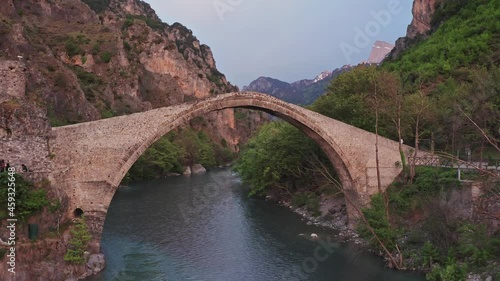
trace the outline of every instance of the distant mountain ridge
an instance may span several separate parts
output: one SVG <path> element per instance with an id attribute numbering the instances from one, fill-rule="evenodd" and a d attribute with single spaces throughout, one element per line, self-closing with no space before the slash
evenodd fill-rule
<path id="1" fill-rule="evenodd" d="M 331 80 L 342 73 L 351 69 L 352 65 L 345 65 L 332 71 L 324 71 L 313 79 L 305 79 L 290 83 L 285 82 L 271 77 L 260 77 L 252 82 L 247 86 L 242 87 L 244 91 L 255 91 L 265 93 L 290 103 L 304 105 L 309 105 L 320 96 L 324 94 Z"/>
<path id="2" fill-rule="evenodd" d="M 342 73 L 350 70 L 353 66 L 349 65 L 345 65 L 332 71 L 324 71 L 313 79 L 306 79 L 297 81 L 292 83 L 288 83 L 271 77 L 260 77 L 252 82 L 247 86 L 242 87 L 244 91 L 255 91 L 265 93 L 290 103 L 304 105 L 308 105 L 314 102 L 317 98 L 325 93 L 330 82 L 333 79 Z M 394 47 L 394 45 L 383 41 L 376 41 L 373 45 L 371 53 L 367 61 L 361 62 L 364 64 L 380 64 L 391 51 Z"/>

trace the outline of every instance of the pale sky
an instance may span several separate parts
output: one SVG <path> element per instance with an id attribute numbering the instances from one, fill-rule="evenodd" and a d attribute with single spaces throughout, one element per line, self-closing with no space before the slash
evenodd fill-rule
<path id="1" fill-rule="evenodd" d="M 405 35 L 407 26 L 411 21 L 412 0 L 253 0 L 146 0 L 164 22 L 171 24 L 179 22 L 191 29 L 200 42 L 211 47 L 215 58 L 218 70 L 225 74 L 229 81 L 241 87 L 262 76 L 268 76 L 288 82 L 292 82 L 303 79 L 311 79 L 324 70 L 332 70 L 345 64 L 355 64 L 368 59 L 372 45 L 377 39 L 394 44 L 396 39 Z"/>

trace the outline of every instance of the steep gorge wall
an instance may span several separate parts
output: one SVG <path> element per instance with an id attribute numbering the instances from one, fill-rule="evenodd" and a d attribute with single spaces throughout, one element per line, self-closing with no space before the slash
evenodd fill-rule
<path id="1" fill-rule="evenodd" d="M 209 97 L 228 92 L 237 91 L 217 69 L 212 52 L 209 47 L 200 43 L 189 29 L 177 23 L 170 25 L 161 22 L 152 9 L 144 2 L 131 0 L 92 1 L 97 4 L 110 2 L 101 10 L 95 6 L 90 7 L 81 0 L 32 0 L 20 1 L 6 0 L 0 7 L 0 114 L 0 158 L 8 161 L 20 171 L 20 164 L 26 164 L 31 171 L 23 175 L 36 181 L 45 178 L 52 169 L 52 158 L 58 156 L 50 154 L 51 127 L 134 113 Z M 62 208 L 54 214 L 45 210 L 30 218 L 29 223 L 39 223 L 40 239 L 34 243 L 27 240 L 27 224 L 18 229 L 19 238 L 16 277 L 8 273 L 4 256 L 0 268 L 0 280 L 63 280 L 90 274 L 94 271 L 92 264 L 70 265 L 62 259 L 68 246 L 70 221 L 66 216 L 66 198 L 54 187 L 47 187 L 48 198 L 61 203 Z M 238 150 L 240 144 L 249 138 L 251 131 L 262 121 L 261 115 L 249 110 L 243 110 L 237 114 L 231 109 L 206 114 L 203 125 L 196 128 L 206 132 L 217 142 L 224 142 L 234 150 Z M 1 223 L 0 239 L 8 236 L 4 219 Z M 51 232 L 60 225 L 61 229 L 58 237 L 47 237 Z M 90 260 L 100 259 L 93 256 Z"/>
<path id="2" fill-rule="evenodd" d="M 170 25 L 162 23 L 148 4 L 135 0 L 120 0 L 104 1 L 100 4 L 91 4 L 99 1 L 88 1 L 92 7 L 79 0 L 9 1 L 0 9 L 0 60 L 21 60 L 26 69 L 26 99 L 32 104 L 47 111 L 47 115 L 52 125 L 62 125 L 95 120 L 112 116 L 127 114 L 204 98 L 222 93 L 236 91 L 237 87 L 230 84 L 222 73 L 218 71 L 210 48 L 200 43 L 189 29 L 178 23 Z M 240 142 L 249 137 L 247 121 L 238 123 L 231 109 L 205 116 L 208 122 L 205 131 L 215 140 L 221 143 L 222 139 L 236 151 Z"/>

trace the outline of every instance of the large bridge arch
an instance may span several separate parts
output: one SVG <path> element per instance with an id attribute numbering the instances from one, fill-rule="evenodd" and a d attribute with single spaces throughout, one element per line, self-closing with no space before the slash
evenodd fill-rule
<path id="1" fill-rule="evenodd" d="M 53 171 L 50 178 L 56 187 L 65 192 L 69 199 L 68 216 L 77 208 L 81 209 L 85 214 L 91 231 L 94 236 L 94 243 L 98 247 L 102 230 L 108 207 L 119 184 L 129 169 L 151 144 L 170 131 L 186 123 L 195 117 L 214 111 L 230 108 L 248 108 L 262 110 L 277 116 L 297 127 L 317 142 L 329 158 L 351 200 L 359 206 L 368 202 L 369 196 L 377 191 L 377 185 L 375 159 L 375 135 L 371 133 L 319 114 L 298 106 L 287 103 L 270 96 L 253 92 L 222 94 L 206 100 L 166 107 L 129 115 L 55 128 L 50 145 L 53 157 Z M 402 170 L 394 163 L 401 160 L 397 142 L 379 137 L 379 147 L 381 178 L 384 187 L 391 183 Z M 348 209 L 348 214 L 351 218 L 356 214 Z"/>
<path id="2" fill-rule="evenodd" d="M 180 126 L 187 124 L 192 119 L 206 114 L 210 112 L 231 108 L 245 108 L 258 110 L 266 112 L 278 117 L 298 128 L 309 137 L 316 141 L 327 155 L 333 166 L 339 175 L 342 185 L 347 189 L 351 189 L 353 180 L 350 170 L 352 169 L 348 158 L 344 157 L 342 151 L 334 141 L 312 120 L 300 112 L 296 111 L 287 104 L 275 98 L 258 94 L 246 94 L 229 95 L 220 99 L 216 102 L 212 99 L 191 103 L 189 107 L 180 113 L 176 114 L 173 119 L 163 123 L 154 132 L 148 132 L 146 140 L 133 150 L 123 156 L 121 168 L 110 180 L 111 185 L 118 185 L 131 167 L 144 152 L 148 148 L 163 136 Z"/>

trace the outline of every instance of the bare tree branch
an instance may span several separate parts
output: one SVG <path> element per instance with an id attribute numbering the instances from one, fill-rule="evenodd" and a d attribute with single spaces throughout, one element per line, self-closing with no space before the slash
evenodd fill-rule
<path id="1" fill-rule="evenodd" d="M 473 119 L 464 112 L 460 106 L 458 106 L 459 111 L 465 116 L 466 116 L 469 121 L 480 131 L 483 136 L 496 150 L 500 152 L 500 147 L 495 143 L 498 143 L 498 140 L 492 139 Z"/>

